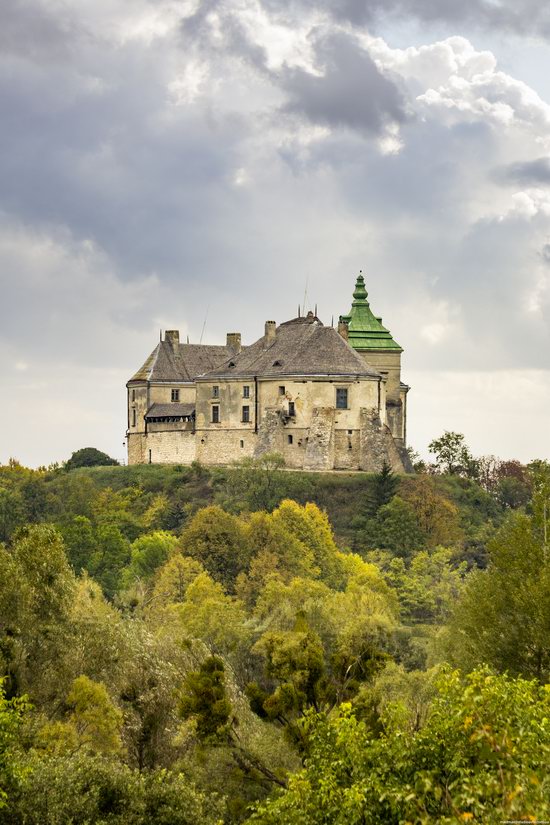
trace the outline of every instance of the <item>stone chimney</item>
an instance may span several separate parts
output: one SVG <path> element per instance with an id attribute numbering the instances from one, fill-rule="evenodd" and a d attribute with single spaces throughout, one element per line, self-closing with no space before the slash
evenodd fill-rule
<path id="1" fill-rule="evenodd" d="M 179 348 L 179 330 L 165 330 L 165 341 L 170 343 L 174 352 L 177 353 Z"/>
<path id="2" fill-rule="evenodd" d="M 266 347 L 271 345 L 275 341 L 276 335 L 276 321 L 266 321 L 265 326 L 265 343 Z"/>
<path id="3" fill-rule="evenodd" d="M 340 319 L 338 325 L 338 332 L 342 338 L 346 341 L 348 341 L 348 334 L 349 330 L 348 326 L 348 322 Z"/>
<path id="4" fill-rule="evenodd" d="M 241 333 L 227 333 L 227 347 L 230 348 L 235 355 L 240 353 L 242 348 L 241 339 Z"/>

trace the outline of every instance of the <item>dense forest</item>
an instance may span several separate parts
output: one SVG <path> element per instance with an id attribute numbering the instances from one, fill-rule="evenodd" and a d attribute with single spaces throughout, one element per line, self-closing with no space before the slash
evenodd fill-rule
<path id="1" fill-rule="evenodd" d="M 550 464 L 473 457 L 459 434 L 446 433 L 430 445 L 434 462 L 427 465 L 414 456 L 416 474 L 397 478 L 386 466 L 378 475 L 286 472 L 277 454 L 215 470 L 199 466 L 118 466 L 93 450 L 78 451 L 65 465 L 31 470 L 12 460 L 0 469 L 0 822 L 4 825 L 183 825 L 248 822 L 264 825 L 493 822 L 550 818 Z"/>

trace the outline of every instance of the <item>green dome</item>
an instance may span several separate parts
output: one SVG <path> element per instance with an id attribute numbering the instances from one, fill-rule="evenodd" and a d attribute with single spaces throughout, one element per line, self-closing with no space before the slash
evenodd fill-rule
<path id="1" fill-rule="evenodd" d="M 350 315 L 340 316 L 340 321 L 347 323 L 348 327 L 348 341 L 351 347 L 358 351 L 379 350 L 390 350 L 402 352 L 402 348 L 392 337 L 390 331 L 381 324 L 382 319 L 374 316 L 370 308 L 364 278 L 361 271 L 356 282 Z"/>

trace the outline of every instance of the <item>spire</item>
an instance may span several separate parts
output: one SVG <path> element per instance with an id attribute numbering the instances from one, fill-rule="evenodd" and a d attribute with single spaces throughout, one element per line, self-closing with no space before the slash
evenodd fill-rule
<path id="1" fill-rule="evenodd" d="M 350 314 L 346 316 L 341 316 L 340 320 L 348 325 L 348 341 L 351 346 L 358 351 L 379 350 L 403 351 L 401 347 L 392 337 L 390 332 L 382 324 L 382 319 L 374 315 L 370 307 L 364 277 L 361 270 L 356 280 Z"/>
<path id="2" fill-rule="evenodd" d="M 362 303 L 360 304 L 368 303 L 367 299 L 368 295 L 367 291 L 365 287 L 365 282 L 361 269 L 359 275 L 357 278 L 354 293 L 353 292 L 354 303 Z"/>

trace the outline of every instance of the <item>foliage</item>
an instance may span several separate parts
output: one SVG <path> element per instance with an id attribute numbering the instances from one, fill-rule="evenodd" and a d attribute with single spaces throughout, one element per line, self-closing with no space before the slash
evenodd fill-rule
<path id="1" fill-rule="evenodd" d="M 336 717 L 310 713 L 303 724 L 308 745 L 306 767 L 290 779 L 288 790 L 260 807 L 250 821 L 263 825 L 272 823 L 342 825 L 414 822 L 421 823 L 458 823 L 467 821 L 540 820 L 550 813 L 550 783 L 547 766 L 550 755 L 550 691 L 534 683 L 491 675 L 487 670 L 478 670 L 463 680 L 457 672 L 443 676 L 425 722 L 416 730 L 404 727 L 399 710 L 389 705 L 383 714 L 383 734 L 379 737 L 373 736 L 366 724 L 357 720 L 347 704 Z"/>
<path id="2" fill-rule="evenodd" d="M 18 699 L 6 700 L 1 679 L 0 682 L 0 811 L 5 808 L 8 795 L 16 784 L 23 778 L 24 772 L 21 767 L 16 753 L 17 747 L 18 732 L 21 724 L 21 718 L 27 707 L 25 699 Z"/>
<path id="3" fill-rule="evenodd" d="M 473 478 L 477 477 L 479 473 L 478 461 L 474 458 L 466 444 L 464 435 L 450 431 L 445 431 L 441 437 L 432 441 L 428 446 L 429 452 L 435 455 L 434 465 L 437 472 Z"/>
<path id="4" fill-rule="evenodd" d="M 105 453 L 93 447 L 85 447 L 74 452 L 65 464 L 65 470 L 71 470 L 84 467 L 107 466 L 118 465 L 118 461 L 110 457 Z"/>
<path id="5" fill-rule="evenodd" d="M 513 513 L 489 546 L 490 559 L 488 569 L 472 573 L 467 582 L 464 593 L 457 605 L 449 628 L 447 645 L 454 660 L 469 668 L 480 663 L 488 663 L 499 670 L 545 681 L 550 680 L 550 560 L 544 544 L 544 530 L 539 528 L 538 518 Z"/>

